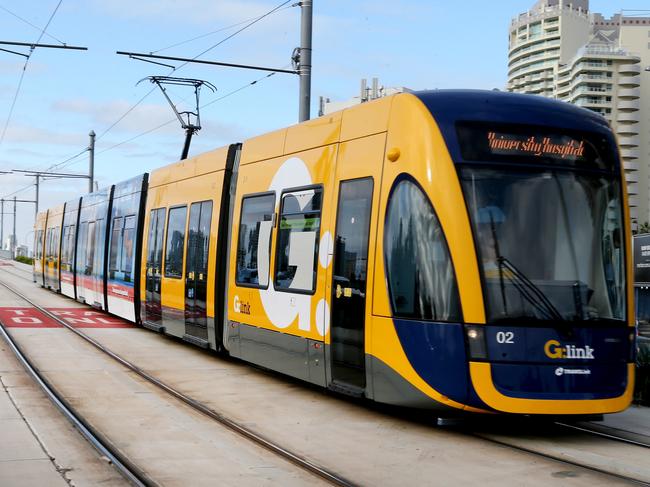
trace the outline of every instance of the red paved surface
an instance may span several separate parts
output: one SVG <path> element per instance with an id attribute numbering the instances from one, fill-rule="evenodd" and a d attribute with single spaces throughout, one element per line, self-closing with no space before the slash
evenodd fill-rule
<path id="1" fill-rule="evenodd" d="M 4 307 L 0 309 L 0 321 L 5 327 L 12 328 L 58 328 L 62 326 L 36 309 L 32 308 L 22 308 L 16 307 L 10 308 Z"/>
<path id="2" fill-rule="evenodd" d="M 107 314 L 103 312 L 86 308 L 48 308 L 48 310 L 71 325 L 76 328 L 130 328 L 135 326 L 124 319 Z"/>
<path id="3" fill-rule="evenodd" d="M 134 326 L 130 323 L 120 318 L 114 317 L 99 311 L 93 310 L 86 308 L 48 308 L 48 311 L 57 316 L 76 328 L 130 328 Z M 8 307 L 2 307 L 0 310 L 0 322 L 5 326 L 9 328 L 57 328 L 63 326 L 34 308 Z"/>

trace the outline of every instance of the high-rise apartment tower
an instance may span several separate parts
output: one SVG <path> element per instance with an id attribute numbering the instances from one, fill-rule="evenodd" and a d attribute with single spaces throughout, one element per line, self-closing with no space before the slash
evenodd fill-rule
<path id="1" fill-rule="evenodd" d="M 521 14 L 512 20 L 509 34 L 508 91 L 536 94 L 569 102 L 601 114 L 607 119 L 617 136 L 625 169 L 633 228 L 650 221 L 650 74 L 644 70 L 650 66 L 650 11 L 624 11 L 608 19 L 597 13 L 590 13 L 588 0 L 539 0 L 529 11 Z"/>

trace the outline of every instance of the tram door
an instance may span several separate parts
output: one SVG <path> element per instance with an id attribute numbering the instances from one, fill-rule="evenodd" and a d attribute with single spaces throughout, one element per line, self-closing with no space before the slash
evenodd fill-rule
<path id="1" fill-rule="evenodd" d="M 385 134 L 356 140 L 341 144 L 336 172 L 338 188 L 335 198 L 336 217 L 334 235 L 331 285 L 330 354 L 329 358 L 331 378 L 334 387 L 340 386 L 361 392 L 366 387 L 366 376 L 365 359 L 366 307 L 371 304 L 367 297 L 366 289 L 372 289 L 369 285 L 368 259 L 371 228 L 376 228 L 376 216 L 373 211 L 373 195 L 380 180 Z"/>
<path id="2" fill-rule="evenodd" d="M 151 210 L 150 217 L 147 250 L 146 275 L 146 289 L 145 320 L 148 324 L 156 326 L 162 326 L 161 305 L 161 278 L 162 270 L 163 238 L 166 210 L 163 208 Z"/>
<path id="3" fill-rule="evenodd" d="M 210 226 L 212 214 L 212 201 L 192 203 L 190 210 L 187 253 L 186 259 L 185 294 L 185 334 L 207 341 L 208 337 L 207 328 L 207 309 L 208 255 L 210 235 Z"/>

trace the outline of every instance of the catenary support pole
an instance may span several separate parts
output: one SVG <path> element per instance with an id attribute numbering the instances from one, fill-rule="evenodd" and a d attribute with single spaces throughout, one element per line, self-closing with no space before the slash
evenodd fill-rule
<path id="1" fill-rule="evenodd" d="M 0 248 L 1 250 L 3 244 L 4 238 L 4 204 L 5 200 L 1 198 L 0 203 Z"/>
<path id="2" fill-rule="evenodd" d="M 95 138 L 96 134 L 92 129 L 89 134 L 90 138 L 89 151 L 89 193 L 92 193 L 94 189 L 94 166 L 95 144 Z"/>
<path id="3" fill-rule="evenodd" d="M 35 223 L 38 214 L 39 208 L 39 191 L 40 175 L 36 173 L 35 178 Z"/>
<path id="4" fill-rule="evenodd" d="M 16 196 L 14 196 L 13 201 L 14 199 L 13 210 L 13 234 L 11 238 L 11 247 L 10 245 L 12 257 L 14 260 L 16 256 L 15 252 L 16 248 Z"/>
<path id="5" fill-rule="evenodd" d="M 312 58 L 312 32 L 313 10 L 313 0 L 303 0 L 300 2 L 301 10 L 301 37 L 299 71 L 300 84 L 299 99 L 299 122 L 310 120 L 311 84 Z"/>

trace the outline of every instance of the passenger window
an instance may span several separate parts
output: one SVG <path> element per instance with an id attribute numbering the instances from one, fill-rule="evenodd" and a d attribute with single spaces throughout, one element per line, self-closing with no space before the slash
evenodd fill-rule
<path id="1" fill-rule="evenodd" d="M 80 225 L 78 241 L 77 250 L 77 272 L 85 272 L 83 271 L 85 264 L 86 248 L 88 233 L 88 223 L 83 221 Z"/>
<path id="2" fill-rule="evenodd" d="M 72 270 L 72 266 L 74 254 L 75 242 L 75 237 L 76 225 L 70 225 L 69 228 L 68 241 L 68 245 L 67 262 L 70 270 Z"/>
<path id="3" fill-rule="evenodd" d="M 282 194 L 279 228 L 277 238 L 276 262 L 274 283 L 276 290 L 311 292 L 315 291 L 318 251 L 318 246 L 322 200 L 322 187 L 314 187 Z"/>
<path id="4" fill-rule="evenodd" d="M 130 281 L 130 273 L 132 272 L 133 262 L 133 249 L 135 233 L 136 216 L 129 216 L 125 218 L 122 243 L 121 262 L 120 269 L 126 274 L 125 279 L 126 281 Z"/>
<path id="5" fill-rule="evenodd" d="M 122 227 L 123 221 L 122 217 L 118 217 L 113 220 L 113 227 L 111 236 L 111 240 L 109 260 L 109 272 L 119 271 L 119 254 L 121 247 Z"/>
<path id="6" fill-rule="evenodd" d="M 61 228 L 60 227 L 56 227 L 54 231 L 53 242 L 53 257 L 56 263 L 57 260 L 58 262 L 59 256 L 60 232 Z"/>
<path id="7" fill-rule="evenodd" d="M 170 209 L 169 213 L 167 229 L 167 237 L 165 251 L 165 256 L 164 273 L 165 277 L 178 278 L 182 278 L 183 265 L 184 245 L 186 218 L 187 209 L 185 206 Z"/>
<path id="8" fill-rule="evenodd" d="M 264 288 L 268 287 L 270 268 L 270 253 L 271 235 L 273 227 L 273 216 L 275 212 L 275 194 L 264 194 L 264 195 L 245 197 L 242 201 L 242 205 L 237 253 L 236 283 L 247 286 Z"/>
<path id="9" fill-rule="evenodd" d="M 93 271 L 95 251 L 96 235 L 96 222 L 88 222 L 88 232 L 86 252 L 85 267 L 85 275 L 92 275 Z"/>
<path id="10" fill-rule="evenodd" d="M 68 270 L 70 263 L 69 259 L 70 247 L 70 236 L 72 227 L 69 225 L 63 227 L 62 243 L 61 260 L 61 266 L 62 270 Z"/>
<path id="11" fill-rule="evenodd" d="M 409 179 L 402 179 L 393 187 L 387 208 L 384 241 L 385 260 L 389 292 L 394 317 L 423 320 L 452 321 L 456 322 L 461 320 L 460 304 L 455 275 L 445 237 L 438 219 L 428 198 L 416 184 Z"/>

